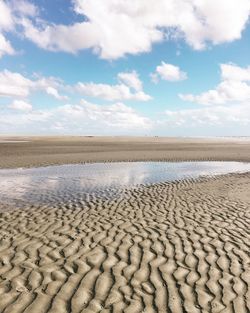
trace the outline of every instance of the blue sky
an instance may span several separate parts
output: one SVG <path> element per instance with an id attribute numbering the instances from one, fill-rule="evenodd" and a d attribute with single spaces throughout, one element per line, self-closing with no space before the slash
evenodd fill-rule
<path id="1" fill-rule="evenodd" d="M 250 28 L 249 24 L 250 0 L 169 0 L 149 1 L 137 0 L 132 1 L 116 0 L 38 0 L 34 1 L 18 0 L 0 0 L 0 133 L 5 134 L 112 135 L 208 136 L 250 136 Z"/>

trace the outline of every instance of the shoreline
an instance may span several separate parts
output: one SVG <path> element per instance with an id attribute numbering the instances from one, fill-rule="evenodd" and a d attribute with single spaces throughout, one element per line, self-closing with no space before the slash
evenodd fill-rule
<path id="1" fill-rule="evenodd" d="M 123 160 L 112 160 L 102 161 L 104 160 L 98 161 L 86 161 L 78 163 L 51 163 L 37 164 L 28 166 L 18 167 L 0 167 L 0 171 L 3 170 L 11 170 L 32 169 L 37 169 L 50 167 L 59 166 L 88 165 L 101 164 L 106 165 L 104 164 L 115 163 L 168 163 L 185 163 L 206 162 L 218 162 L 225 163 L 229 162 L 244 163 L 250 163 L 250 159 L 249 161 L 237 160 L 231 159 L 233 160 L 218 159 L 220 160 L 214 159 L 158 159 L 147 159 L 130 160 L 132 159 L 126 160 L 127 159 Z M 244 172 L 242 173 L 247 173 L 248 171 Z"/>
<path id="2" fill-rule="evenodd" d="M 112 198 L 120 197 L 125 193 L 136 192 L 155 188 L 164 186 L 167 187 L 178 185 L 193 185 L 193 186 L 201 184 L 208 184 L 212 186 L 218 181 L 226 180 L 223 182 L 227 185 L 227 181 L 231 181 L 235 179 L 241 180 L 242 179 L 249 180 L 249 186 L 250 184 L 250 171 L 241 171 L 237 172 L 233 172 L 216 174 L 203 174 L 197 177 L 186 177 L 168 181 L 164 181 L 144 183 L 140 183 L 132 185 L 121 185 L 117 187 L 110 187 L 96 190 L 83 192 L 84 195 L 88 195 L 99 198 L 104 198 L 108 196 L 101 193 L 107 190 L 112 192 Z M 0 203 L 0 213 L 5 212 L 12 212 L 18 210 L 28 210 L 33 206 L 38 208 L 50 205 L 47 203 L 32 203 L 22 206 L 15 208 L 10 208 L 15 205 L 6 203 L 4 205 Z M 57 206 L 56 202 L 52 204 L 52 207 Z M 246 197 L 249 199 L 249 205 L 250 203 L 250 195 Z M 1 205 L 5 206 L 6 208 L 5 210 Z M 70 202 L 73 199 L 69 199 Z M 69 164 L 65 164 L 66 166 Z"/>

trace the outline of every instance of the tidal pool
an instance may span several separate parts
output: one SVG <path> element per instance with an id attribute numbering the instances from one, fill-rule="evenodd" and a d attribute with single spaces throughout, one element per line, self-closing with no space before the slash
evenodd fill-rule
<path id="1" fill-rule="evenodd" d="M 83 164 L 52 166 L 36 168 L 0 169 L 0 205 L 13 205 L 16 207 L 21 207 L 26 205 L 56 203 L 77 199 L 85 195 L 96 194 L 104 195 L 109 194 L 123 188 L 145 184 L 149 184 L 163 182 L 168 182 L 188 178 L 196 178 L 207 175 L 215 175 L 239 172 L 246 172 L 250 171 L 250 163 L 232 162 L 215 162 L 211 161 L 207 162 L 131 162 Z"/>

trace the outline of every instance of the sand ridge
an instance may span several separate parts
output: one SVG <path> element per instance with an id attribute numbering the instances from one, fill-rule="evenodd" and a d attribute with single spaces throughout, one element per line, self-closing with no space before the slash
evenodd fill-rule
<path id="1" fill-rule="evenodd" d="M 183 180 L 172 183 L 164 183 L 127 189 L 112 198 L 98 197 L 93 196 L 69 200 L 58 205 L 49 205 L 28 207 L 21 210 L 7 211 L 0 213 L 0 313 L 49 313 L 125 312 L 196 313 L 201 312 L 248 313 L 250 308 L 249 247 L 250 196 L 248 192 L 250 185 L 250 174 L 234 174 L 222 176 Z"/>

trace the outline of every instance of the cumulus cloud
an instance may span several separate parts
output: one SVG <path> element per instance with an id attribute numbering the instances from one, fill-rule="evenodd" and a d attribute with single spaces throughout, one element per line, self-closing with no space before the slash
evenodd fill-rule
<path id="1" fill-rule="evenodd" d="M 32 105 L 29 103 L 25 101 L 21 100 L 14 100 L 9 106 L 10 109 L 24 111 L 28 111 L 32 110 Z"/>
<path id="2" fill-rule="evenodd" d="M 151 121 L 147 118 L 139 114 L 132 108 L 122 103 L 117 103 L 106 105 L 99 105 L 82 100 L 79 104 L 71 105 L 69 104 L 41 111 L 35 110 L 24 112 L 11 113 L 7 111 L 2 111 L 0 115 L 0 131 L 4 132 L 5 131 L 11 132 L 12 130 L 26 132 L 38 131 L 39 133 L 44 132 L 57 132 L 81 134 L 88 134 L 92 133 L 97 134 L 103 134 L 104 132 L 107 134 L 114 132 L 124 134 L 137 132 L 140 133 L 151 129 L 152 125 Z"/>
<path id="3" fill-rule="evenodd" d="M 5 2 L 1 1 L 0 2 L 0 59 L 3 55 L 7 54 L 12 55 L 15 53 L 14 49 L 9 41 L 8 41 L 3 33 L 3 32 L 12 30 L 14 26 L 14 21 L 12 17 L 11 11 L 7 4 Z"/>
<path id="4" fill-rule="evenodd" d="M 149 101 L 152 97 L 148 95 L 142 90 L 142 83 L 139 78 L 137 73 L 134 71 L 130 72 L 118 73 L 118 79 L 120 83 L 115 85 L 101 84 L 97 84 L 92 82 L 88 83 L 84 83 L 80 82 L 75 86 L 75 90 L 81 94 L 92 97 L 104 99 L 104 100 L 115 101 L 133 100 L 140 101 Z"/>
<path id="5" fill-rule="evenodd" d="M 143 87 L 142 84 L 141 80 L 140 80 L 138 75 L 136 71 L 131 71 L 133 72 L 123 72 L 118 74 L 118 79 L 126 85 L 132 88 L 136 91 L 141 91 Z"/>
<path id="6" fill-rule="evenodd" d="M 104 100 L 115 101 L 131 100 L 142 101 L 147 101 L 152 98 L 142 90 L 142 83 L 139 78 L 138 74 L 134 71 L 133 72 L 119 73 L 118 76 L 120 83 L 115 85 L 88 83 L 79 82 L 74 86 L 65 86 L 61 80 L 53 77 L 42 77 L 38 76 L 31 78 L 26 77 L 19 73 L 8 71 L 6 69 L 0 72 L 0 97 L 26 98 L 36 91 L 42 91 L 60 101 L 64 101 L 69 99 L 68 97 L 59 93 L 59 89 L 72 91 L 79 93 L 79 95 L 84 95 L 92 97 L 100 98 Z"/>
<path id="7" fill-rule="evenodd" d="M 0 31 L 3 30 L 7 31 L 13 29 L 14 25 L 14 22 L 11 10 L 7 3 L 4 1 L 0 1 Z"/>
<path id="8" fill-rule="evenodd" d="M 220 65 L 221 75 L 221 82 L 217 85 L 215 89 L 212 89 L 197 95 L 190 94 L 180 95 L 181 99 L 192 102 L 209 106 L 195 109 L 187 109 L 172 111 L 168 109 L 165 113 L 167 125 L 170 125 L 183 128 L 191 126 L 196 127 L 204 125 L 207 126 L 235 127 L 233 126 L 241 127 L 245 125 L 249 128 L 250 122 L 250 67 L 243 68 L 231 63 Z"/>
<path id="9" fill-rule="evenodd" d="M 95 104 L 82 100 L 79 105 L 66 105 L 59 108 L 58 111 L 60 113 L 65 117 L 73 117 L 75 122 L 77 120 L 81 122 L 85 121 L 89 121 L 91 123 L 98 123 L 99 126 L 102 125 L 109 127 L 114 127 L 118 129 L 120 128 L 125 129 L 138 129 L 142 128 L 145 129 L 149 129 L 150 123 L 148 119 L 144 117 L 139 115 L 135 110 L 128 106 L 122 103 L 117 103 L 109 105 L 99 105 Z"/>
<path id="10" fill-rule="evenodd" d="M 242 68 L 236 65 L 232 64 L 222 64 L 220 65 L 221 71 L 221 77 L 223 80 L 238 81 L 250 81 L 250 66 L 246 67 L 247 68 Z"/>
<path id="11" fill-rule="evenodd" d="M 244 102 L 250 99 L 250 83 L 249 85 L 250 77 L 250 67 L 242 68 L 236 65 L 232 64 L 220 64 L 221 74 L 221 78 L 222 80 L 215 89 L 209 90 L 198 95 L 188 94 L 181 94 L 179 95 L 182 100 L 196 103 L 205 105 L 220 104 L 224 104 L 228 102 Z"/>
<path id="12" fill-rule="evenodd" d="M 59 100 L 66 100 L 67 97 L 59 95 L 58 90 L 55 88 L 60 87 L 60 82 L 56 78 L 50 77 L 39 77 L 35 79 L 31 79 L 26 77 L 19 73 L 13 72 L 7 70 L 3 70 L 0 74 L 0 97 L 18 97 L 25 98 L 29 96 L 33 92 L 40 90 L 45 92 L 50 95 Z"/>
<path id="13" fill-rule="evenodd" d="M 0 59 L 3 55 L 7 54 L 10 55 L 14 55 L 15 53 L 15 51 L 11 44 L 3 35 L 3 34 L 0 33 Z"/>
<path id="14" fill-rule="evenodd" d="M 32 86 L 32 82 L 31 80 L 26 78 L 22 75 L 19 73 L 11 72 L 7 70 L 3 70 L 0 74 L 0 96 L 15 97 L 26 97 L 30 94 L 30 90 Z"/>
<path id="15" fill-rule="evenodd" d="M 36 17 L 34 16 L 38 15 L 38 7 L 36 6 L 32 3 L 28 1 L 24 0 L 11 0 L 9 3 L 10 8 L 12 12 L 12 13 L 23 16 Z"/>
<path id="16" fill-rule="evenodd" d="M 68 100 L 68 97 L 67 96 L 63 96 L 59 94 L 57 89 L 53 87 L 49 86 L 46 89 L 47 94 L 51 95 L 58 100 Z"/>
<path id="17" fill-rule="evenodd" d="M 174 111 L 167 110 L 165 113 L 167 119 L 166 121 L 168 125 L 177 126 L 186 126 L 211 125 L 225 125 L 230 124 L 231 126 L 235 123 L 239 125 L 245 124 L 250 125 L 250 104 L 240 104 L 242 105 L 224 106 L 208 107 L 204 108 L 194 109 L 189 109 Z"/>
<path id="18" fill-rule="evenodd" d="M 115 0 L 72 0 L 75 12 L 83 17 L 83 21 L 68 25 L 57 25 L 42 21 L 37 25 L 30 18 L 24 18 L 19 22 L 23 27 L 24 35 L 40 47 L 52 51 L 62 51 L 76 53 L 81 50 L 90 48 L 102 58 L 107 59 L 115 59 L 128 54 L 136 54 L 150 51 L 154 43 L 177 38 L 183 38 L 193 49 L 204 49 L 208 43 L 217 44 L 233 41 L 240 38 L 248 20 L 250 12 L 250 0 L 212 0 L 208 1 L 192 0 L 158 0 L 156 5 L 154 0 L 137 0 L 131 1 Z"/>
<path id="19" fill-rule="evenodd" d="M 12 45 L 10 41 L 6 38 L 6 34 L 12 31 L 12 32 L 16 31 L 17 25 L 20 25 L 22 19 L 30 17 L 34 18 L 38 13 L 38 9 L 35 5 L 28 1 L 24 0 L 17 0 L 3 1 L 1 0 L 0 3 L 0 58 L 6 54 L 11 55 L 15 55 L 15 50 Z"/>
<path id="20" fill-rule="evenodd" d="M 162 65 L 157 66 L 155 71 L 151 76 L 153 82 L 158 83 L 159 79 L 165 80 L 173 82 L 185 80 L 187 79 L 187 73 L 182 71 L 181 70 L 179 67 L 171 64 L 168 64 L 162 61 L 161 64 Z"/>

